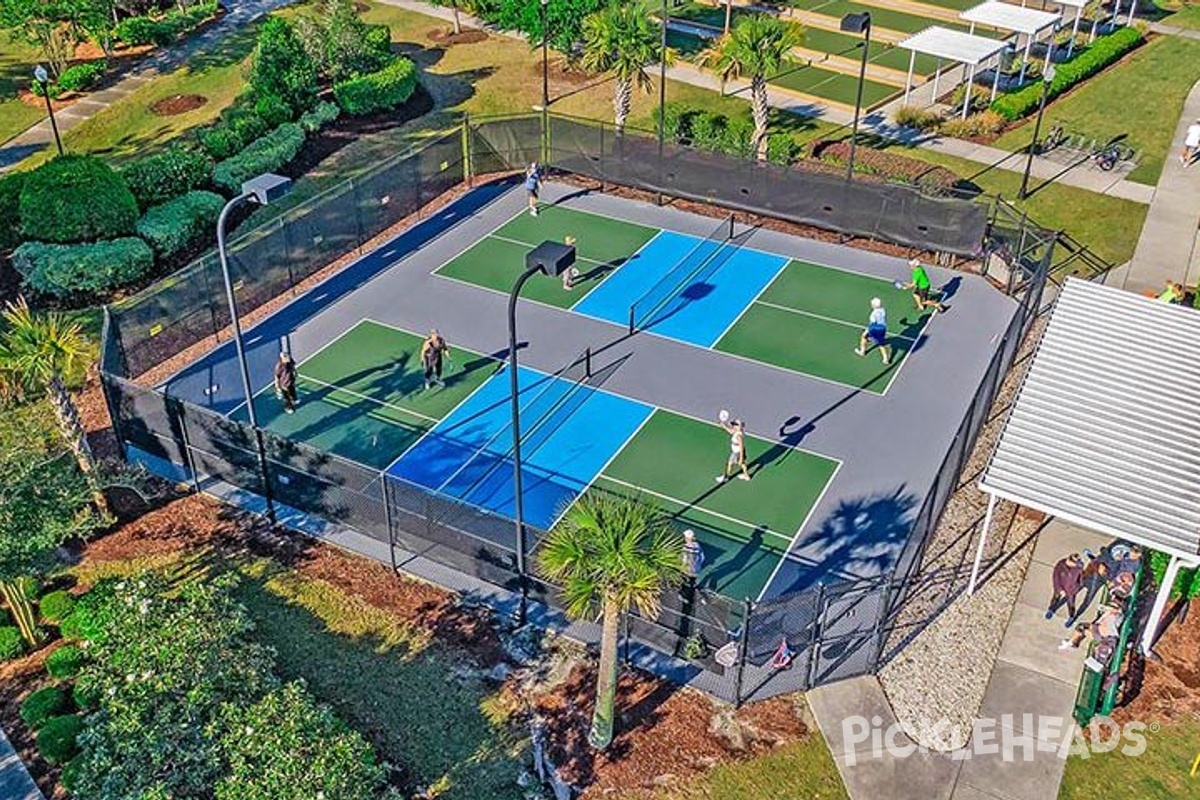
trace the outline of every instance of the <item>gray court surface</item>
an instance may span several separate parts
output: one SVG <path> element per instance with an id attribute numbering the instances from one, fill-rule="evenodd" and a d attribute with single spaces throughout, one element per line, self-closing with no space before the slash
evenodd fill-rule
<path id="1" fill-rule="evenodd" d="M 522 302 L 518 316 L 521 364 L 552 372 L 589 346 L 606 362 L 622 361 L 604 385 L 608 391 L 705 419 L 714 419 L 718 409 L 729 408 L 745 420 L 750 434 L 842 461 L 840 467 L 764 595 L 769 597 L 840 577 L 868 577 L 888 572 L 904 544 L 914 519 L 1017 304 L 976 276 L 928 268 L 935 286 L 959 278 L 949 313 L 936 315 L 924 329 L 923 338 L 884 395 L 876 394 L 654 335 L 628 336 L 625 328 L 541 304 Z M 526 201 L 519 183 L 481 188 L 403 234 L 245 333 L 254 386 L 266 386 L 282 343 L 287 342 L 299 362 L 362 320 L 371 319 L 418 332 L 437 326 L 453 344 L 503 358 L 507 350 L 507 296 L 431 274 L 521 210 Z M 542 200 L 680 233 L 704 236 L 713 230 L 713 218 L 548 182 Z M 748 247 L 892 280 L 908 277 L 905 260 L 759 229 L 744 243 Z M 225 344 L 168 381 L 169 393 L 226 414 L 242 401 L 233 347 Z M 843 345 L 852 359 L 853 337 Z"/>

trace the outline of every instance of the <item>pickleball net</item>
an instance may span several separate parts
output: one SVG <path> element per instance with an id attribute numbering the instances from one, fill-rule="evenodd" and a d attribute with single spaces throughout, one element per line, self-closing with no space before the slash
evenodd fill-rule
<path id="1" fill-rule="evenodd" d="M 629 307 L 629 330 L 631 334 L 648 328 L 672 312 L 668 307 L 672 300 L 678 298 L 695 280 L 724 250 L 726 245 L 734 239 L 734 214 L 728 214 L 712 232 L 689 251 L 652 286 Z"/>

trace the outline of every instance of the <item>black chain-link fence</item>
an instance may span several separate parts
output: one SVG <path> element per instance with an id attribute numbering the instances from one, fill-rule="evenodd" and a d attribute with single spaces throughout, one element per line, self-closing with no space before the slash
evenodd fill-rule
<path id="1" fill-rule="evenodd" d="M 420 557 L 481 582 L 560 608 L 559 592 L 535 575 L 520 575 L 516 527 L 507 517 L 218 414 L 135 382 L 134 378 L 210 336 L 219 336 L 228 321 L 217 260 L 208 256 L 154 287 L 109 309 L 103 331 L 101 375 L 116 434 L 128 456 L 194 488 L 257 497 L 327 523 L 348 526 L 387 546 L 395 566 Z M 231 267 L 245 314 L 290 292 L 298 283 L 475 174 L 508 171 L 544 154 L 547 143 L 555 166 L 595 178 L 818 224 L 845 225 L 847 231 L 890 236 L 923 249 L 970 250 L 948 233 L 974 229 L 974 211 L 902 192 L 784 175 L 778 168 L 675 147 L 659 162 L 654 143 L 630 134 L 616 139 L 605 125 L 551 116 L 546 130 L 539 115 L 476 123 L 437 138 L 323 194 L 242 235 L 232 244 Z M 880 577 L 839 579 L 754 603 L 690 585 L 665 593 L 662 612 L 653 620 L 631 613 L 626 622 L 626 639 L 683 662 L 701 687 L 734 703 L 873 672 L 926 617 L 906 609 L 939 607 L 928 595 L 929 577 L 921 574 L 925 545 L 936 526 L 1000 385 L 1036 312 L 1054 244 L 1052 235 L 1008 252 L 1009 287 L 1022 302 L 960 426 L 893 569 Z M 587 354 L 563 370 L 581 381 L 603 382 Z M 546 532 L 529 527 L 524 538 L 530 565 Z M 845 216 L 858 201 L 866 204 L 861 228 Z M 948 235 L 923 230 L 925 216 L 938 219 Z M 1006 248 L 1003 237 L 993 237 L 988 247 Z M 883 214 L 896 197 L 898 215 Z M 823 219 L 823 195 L 834 210 Z"/>

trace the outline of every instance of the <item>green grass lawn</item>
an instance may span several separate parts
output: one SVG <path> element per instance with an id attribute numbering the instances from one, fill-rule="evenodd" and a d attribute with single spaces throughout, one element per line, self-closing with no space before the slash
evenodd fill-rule
<path id="1" fill-rule="evenodd" d="M 1200 30 L 1200 4 L 1194 2 L 1174 3 L 1165 3 L 1159 2 L 1159 8 L 1170 14 L 1158 21 L 1165 25 L 1189 29 Z"/>
<path id="2" fill-rule="evenodd" d="M 826 742 L 818 735 L 813 735 L 803 741 L 783 746 L 757 758 L 741 762 L 721 765 L 679 787 L 660 791 L 654 800 L 752 800 L 756 798 L 802 798 L 806 800 L 847 800 L 848 796 Z"/>
<path id="3" fill-rule="evenodd" d="M 1027 210 L 1033 220 L 1044 227 L 1066 231 L 1090 247 L 1100 256 L 1119 265 L 1131 258 L 1148 211 L 1146 205 L 1091 192 L 1087 190 L 1055 183 L 1037 190 L 1040 183 L 1034 178 L 1030 186 L 1037 191 L 1025 201 L 1016 201 L 1021 179 L 1020 173 L 988 167 L 975 162 L 919 148 L 904 148 L 896 145 L 893 150 L 909 157 L 944 166 L 967 179 L 986 194 L 997 194 Z M 1011 163 L 1018 164 L 1015 156 Z"/>
<path id="4" fill-rule="evenodd" d="M 1121 747 L 1106 753 L 1091 753 L 1087 758 L 1072 756 L 1067 760 L 1065 772 L 1058 796 L 1060 800 L 1093 800 L 1097 798 L 1135 797 L 1139 800 L 1171 800 L 1197 796 L 1200 779 L 1188 776 L 1192 764 L 1200 750 L 1200 720 L 1165 725 L 1155 733 L 1145 731 L 1147 746 L 1145 752 L 1136 756 L 1121 754 Z"/>
<path id="5" fill-rule="evenodd" d="M 1200 78 L 1200 41 L 1177 37 L 1163 36 L 1155 39 L 1118 65 L 1087 81 L 1084 85 L 1051 103 L 1046 110 L 1043 130 L 1060 123 L 1069 133 L 1079 133 L 1102 140 L 1124 135 L 1126 144 L 1142 152 L 1141 160 L 1128 177 L 1132 180 L 1151 185 L 1157 184 L 1164 160 L 1178 144 L 1173 138 L 1184 100 L 1191 88 Z M 1031 138 L 1031 120 L 1001 136 L 995 146 L 1013 150 L 1023 148 Z M 1200 19 L 1200 8 L 1189 8 L 1196 16 Z"/>
<path id="6" fill-rule="evenodd" d="M 32 82 L 31 73 L 39 58 L 40 51 L 10 31 L 0 31 L 0 144 L 39 121 L 45 113 L 44 108 L 28 105 L 17 98 L 18 91 Z"/>

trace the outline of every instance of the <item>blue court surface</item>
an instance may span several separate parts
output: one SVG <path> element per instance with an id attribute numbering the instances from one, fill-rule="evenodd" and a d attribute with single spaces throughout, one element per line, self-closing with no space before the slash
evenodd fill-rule
<path id="1" fill-rule="evenodd" d="M 736 241 L 712 241 L 664 230 L 572 308 L 576 312 L 624 326 L 630 325 L 630 307 L 635 304 L 635 327 L 706 348 L 713 346 L 753 301 L 776 277 L 788 262 L 786 258 L 758 251 L 739 248 Z M 688 280 L 688 274 L 698 272 Z"/>
<path id="2" fill-rule="evenodd" d="M 649 417 L 654 408 L 589 386 L 522 367 L 518 372 L 522 427 L 522 474 L 525 521 L 547 531 L 570 502 L 580 495 Z M 387 474 L 510 518 L 515 516 L 509 376 L 507 368 L 500 370 L 392 464 Z"/>

